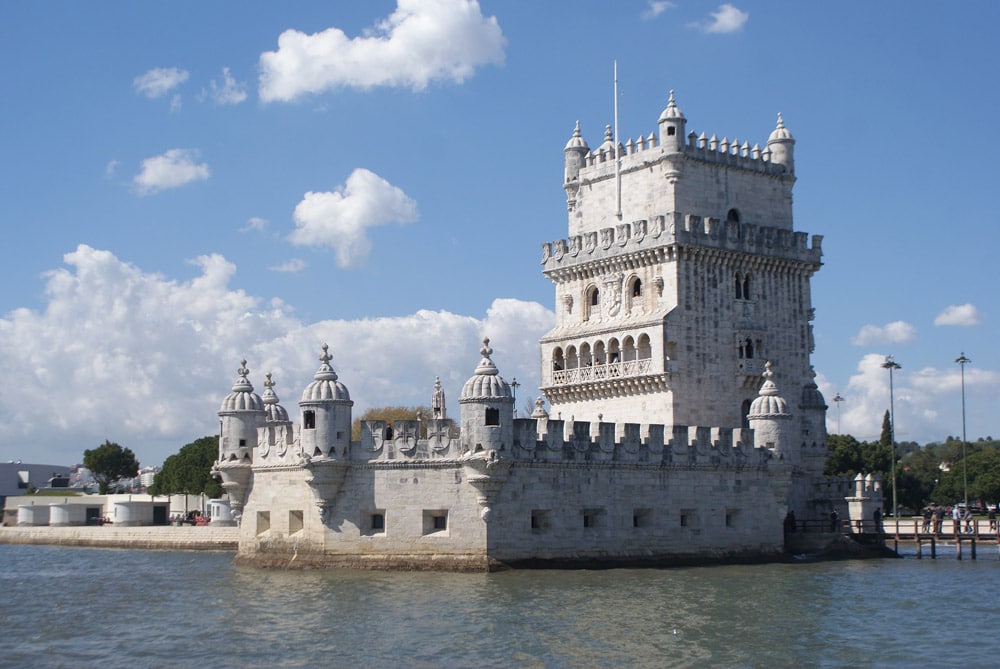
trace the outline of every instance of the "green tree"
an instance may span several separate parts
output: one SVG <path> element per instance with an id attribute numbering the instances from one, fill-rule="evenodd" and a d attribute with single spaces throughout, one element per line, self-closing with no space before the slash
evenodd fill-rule
<path id="1" fill-rule="evenodd" d="M 828 453 L 825 466 L 824 474 L 833 477 L 852 477 L 863 470 L 862 445 L 852 435 L 830 435 L 827 440 L 828 446 Z"/>
<path id="2" fill-rule="evenodd" d="M 170 456 L 165 460 L 161 471 L 157 473 L 148 491 L 152 495 L 162 495 L 178 493 L 189 494 L 204 494 L 211 498 L 220 497 L 223 491 L 221 485 L 211 476 L 211 470 L 218 456 L 218 436 L 205 436 L 184 446 L 175 454 Z"/>
<path id="3" fill-rule="evenodd" d="M 133 452 L 127 448 L 123 448 L 118 444 L 106 440 L 104 444 L 94 449 L 85 450 L 83 461 L 84 466 L 89 469 L 99 486 L 99 493 L 107 494 L 112 483 L 122 478 L 129 477 L 134 477 L 138 474 L 139 465 Z"/>

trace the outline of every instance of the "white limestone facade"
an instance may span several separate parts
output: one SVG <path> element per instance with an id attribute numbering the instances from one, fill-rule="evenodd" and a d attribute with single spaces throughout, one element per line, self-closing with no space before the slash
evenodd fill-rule
<path id="1" fill-rule="evenodd" d="M 788 517 L 826 522 L 832 508 L 847 517 L 846 486 L 822 479 L 826 451 L 825 404 L 810 367 L 812 310 L 809 281 L 821 264 L 820 239 L 792 229 L 793 140 L 780 117 L 765 146 L 689 133 L 672 92 L 653 133 L 616 147 L 609 131 L 598 150 L 589 150 L 578 125 L 565 149 L 568 238 L 543 245 L 543 272 L 555 286 L 556 324 L 541 341 L 543 399 L 530 418 L 515 418 L 513 393 L 493 362 L 489 339 L 484 339 L 479 362 L 460 392 L 458 421 L 446 418 L 444 390 L 437 379 L 432 396 L 432 417 L 416 421 L 364 421 L 359 440 L 351 440 L 352 402 L 324 344 L 314 381 L 301 393 L 297 422 L 281 407 L 268 374 L 263 397 L 255 395 L 245 360 L 220 410 L 220 453 L 216 467 L 240 527 L 238 562 L 271 566 L 325 565 L 394 568 L 487 569 L 524 565 L 644 564 L 776 557 L 784 551 Z"/>

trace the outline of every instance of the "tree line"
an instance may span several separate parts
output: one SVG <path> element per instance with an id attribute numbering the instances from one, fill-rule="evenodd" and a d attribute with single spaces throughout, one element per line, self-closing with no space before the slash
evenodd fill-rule
<path id="1" fill-rule="evenodd" d="M 945 506 L 965 501 L 966 480 L 970 505 L 975 501 L 994 504 L 1000 501 L 1000 443 L 989 436 L 965 443 L 963 456 L 963 441 L 950 436 L 943 442 L 933 442 L 922 446 L 913 442 L 897 442 L 895 450 L 896 468 L 897 502 L 902 509 L 916 512 L 931 504 Z M 886 504 L 891 504 L 893 451 L 889 415 L 886 411 L 879 441 L 860 442 L 850 435 L 829 435 L 828 440 L 828 452 L 825 471 L 826 476 L 853 478 L 857 473 L 878 474 L 883 479 Z"/>

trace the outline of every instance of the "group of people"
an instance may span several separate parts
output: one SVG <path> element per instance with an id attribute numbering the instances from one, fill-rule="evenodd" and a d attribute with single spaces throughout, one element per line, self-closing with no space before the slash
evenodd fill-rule
<path id="1" fill-rule="evenodd" d="M 956 535 L 960 533 L 973 534 L 976 529 L 976 522 L 973 515 L 967 507 L 958 505 L 949 508 L 931 505 L 923 509 L 921 532 L 937 534 L 941 532 L 943 521 L 948 514 L 953 522 L 953 531 Z M 996 532 L 998 528 L 997 511 L 997 506 L 990 506 L 988 511 L 989 531 Z"/>

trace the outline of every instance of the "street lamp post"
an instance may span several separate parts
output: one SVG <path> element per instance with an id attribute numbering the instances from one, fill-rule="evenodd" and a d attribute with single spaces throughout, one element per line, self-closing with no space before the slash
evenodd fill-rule
<path id="1" fill-rule="evenodd" d="M 895 415 L 894 410 L 894 397 L 893 374 L 894 370 L 901 369 L 900 365 L 894 361 L 893 356 L 886 356 L 885 361 L 881 367 L 889 370 L 890 384 L 890 440 L 892 449 L 891 458 L 892 495 L 893 509 L 893 518 L 898 522 L 897 484 L 896 477 L 896 455 L 895 438 L 894 419 Z"/>
<path id="2" fill-rule="evenodd" d="M 512 398 L 514 402 L 513 414 L 515 418 L 517 417 L 516 394 L 516 390 L 521 384 L 517 382 L 516 377 L 511 380 L 512 381 L 510 385 L 512 390 Z"/>
<path id="3" fill-rule="evenodd" d="M 846 400 L 838 392 L 832 400 L 836 403 L 837 409 L 837 427 L 838 425 L 837 433 L 842 435 L 841 427 L 840 403 Z"/>
<path id="4" fill-rule="evenodd" d="M 964 366 L 972 361 L 962 353 L 959 358 L 954 361 L 960 365 L 961 373 L 962 418 L 962 444 L 963 466 L 963 486 L 965 509 L 967 513 L 969 509 L 967 481 L 966 442 L 966 415 L 965 402 L 964 379 Z"/>

